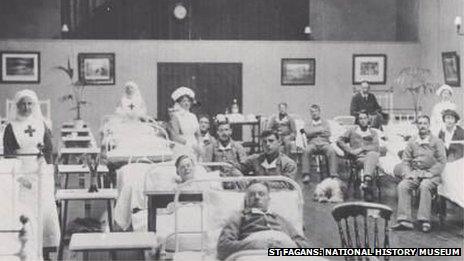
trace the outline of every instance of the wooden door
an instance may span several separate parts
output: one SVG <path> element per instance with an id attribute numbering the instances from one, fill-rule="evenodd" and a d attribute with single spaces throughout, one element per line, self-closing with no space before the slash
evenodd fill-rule
<path id="1" fill-rule="evenodd" d="M 194 90 L 198 104 L 191 109 L 196 114 L 206 114 L 212 117 L 220 113 L 224 113 L 227 107 L 231 106 L 233 99 L 237 99 L 241 112 L 242 104 L 242 63 L 158 63 L 158 93 L 157 97 L 158 105 L 158 119 L 163 120 L 168 120 L 168 110 L 174 103 L 171 99 L 171 93 L 180 86 L 188 87 Z"/>

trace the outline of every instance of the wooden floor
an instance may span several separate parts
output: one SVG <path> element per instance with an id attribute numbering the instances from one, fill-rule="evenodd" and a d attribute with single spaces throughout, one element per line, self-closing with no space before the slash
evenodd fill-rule
<path id="1" fill-rule="evenodd" d="M 424 233 L 417 230 L 413 231 L 391 231 L 390 236 L 391 248 L 400 248 L 439 247 L 448 248 L 463 247 L 464 243 L 464 231 L 463 210 L 449 203 L 447 219 L 443 228 L 438 226 L 438 220 L 435 216 L 432 226 L 432 231 L 429 233 Z M 313 191 L 319 180 L 319 176 L 313 175 L 309 185 L 302 185 L 305 202 L 304 211 L 305 230 L 306 235 L 315 247 L 339 247 L 340 243 L 335 223 L 331 215 L 331 211 L 334 205 L 329 203 L 324 204 L 313 201 Z M 395 211 L 397 206 L 396 189 L 396 184 L 387 177 L 381 179 L 382 185 L 382 199 L 381 203 L 388 205 Z M 447 257 L 439 258 L 435 257 L 425 258 L 426 257 L 405 258 L 395 257 L 389 260 L 444 260 L 448 261 L 457 260 L 463 260 L 462 256 L 458 258 Z M 134 260 L 141 256 L 136 253 L 126 252 L 116 254 L 119 260 Z M 108 253 L 92 253 L 89 260 L 109 260 Z M 65 251 L 65 257 L 71 260 L 82 260 L 82 255 L 72 255 L 69 251 Z M 395 212 L 393 216 L 393 221 L 396 216 Z M 349 200 L 358 200 L 350 198 Z M 300 176 L 297 180 L 300 181 Z"/>
<path id="2" fill-rule="evenodd" d="M 463 247 L 464 243 L 464 231 L 463 210 L 458 207 L 448 204 L 448 214 L 444 227 L 439 228 L 438 219 L 435 215 L 431 233 L 424 233 L 417 230 L 411 231 L 391 231 L 390 236 L 390 244 L 392 248 L 406 248 L 435 247 L 450 248 Z M 313 201 L 313 191 L 319 177 L 314 176 L 312 180 L 314 182 L 304 187 L 304 191 L 305 205 L 304 212 L 306 232 L 307 237 L 318 247 L 340 247 L 340 242 L 336 226 L 331 214 L 334 204 L 324 204 Z M 388 177 L 381 179 L 382 185 L 382 198 L 381 203 L 388 205 L 396 212 L 393 215 L 393 222 L 395 221 L 397 204 L 396 189 L 396 184 Z M 441 259 L 436 257 L 424 258 L 419 257 L 411 258 L 404 258 L 396 257 L 392 260 L 463 260 L 463 257 L 455 258 L 445 257 Z M 349 201 L 357 200 L 350 197 Z"/>

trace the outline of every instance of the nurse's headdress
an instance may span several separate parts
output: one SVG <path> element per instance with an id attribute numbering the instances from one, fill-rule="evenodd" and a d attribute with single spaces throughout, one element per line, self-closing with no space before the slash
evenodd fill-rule
<path id="1" fill-rule="evenodd" d="M 36 93 L 31 90 L 27 89 L 18 92 L 15 94 L 14 103 L 10 109 L 10 121 L 21 121 L 32 118 L 43 120 L 43 116 L 40 107 L 39 100 Z M 27 117 L 21 116 L 18 112 L 17 104 L 18 104 L 20 100 L 25 97 L 29 97 L 33 102 L 31 115 Z"/>

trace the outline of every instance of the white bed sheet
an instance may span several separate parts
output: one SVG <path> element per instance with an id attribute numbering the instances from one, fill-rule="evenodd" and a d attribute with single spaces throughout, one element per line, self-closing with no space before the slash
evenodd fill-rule
<path id="1" fill-rule="evenodd" d="M 438 193 L 443 196 L 452 201 L 458 205 L 464 208 L 464 191 L 463 193 L 464 185 L 464 158 L 462 158 L 453 162 L 447 163 L 444 170 L 442 174 L 442 184 L 438 188 Z"/>
<path id="2" fill-rule="evenodd" d="M 125 165 L 118 172 L 118 189 L 120 193 L 115 209 L 115 221 L 122 229 L 127 230 L 131 224 L 135 231 L 147 231 L 147 201 L 144 193 L 146 190 L 153 191 L 174 191 L 177 186 L 176 178 L 177 178 L 176 170 L 173 162 L 171 165 L 163 164 L 154 164 L 137 163 Z M 196 179 L 200 179 L 215 178 L 219 177 L 219 171 L 207 172 L 203 166 L 196 165 Z M 142 210 L 132 215 L 132 210 L 136 208 Z M 218 189 L 218 183 L 214 186 Z M 194 189 L 204 189 L 202 188 L 191 188 Z"/>
<path id="3" fill-rule="evenodd" d="M 106 156 L 110 162 L 128 161 L 132 158 L 138 158 L 145 157 L 155 162 L 172 160 L 173 152 L 170 146 L 171 142 L 166 139 L 164 133 L 159 129 L 154 128 L 152 123 L 144 123 L 137 120 L 133 120 L 119 117 L 111 117 L 102 128 L 101 131 L 103 135 L 102 144 L 106 145 Z"/>

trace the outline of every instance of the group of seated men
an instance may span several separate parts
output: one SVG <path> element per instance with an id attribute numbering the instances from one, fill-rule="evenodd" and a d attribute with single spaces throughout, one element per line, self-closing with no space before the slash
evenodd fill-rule
<path id="1" fill-rule="evenodd" d="M 452 139 L 464 139 L 461 129 L 457 124 L 460 116 L 454 111 L 446 111 L 443 115 L 443 121 L 450 126 L 441 132 L 441 139 L 430 134 L 430 120 L 428 116 L 420 116 L 417 120 L 418 136 L 410 139 L 405 148 L 402 157 L 402 163 L 397 167 L 398 175 L 402 180 L 398 186 L 398 224 L 392 229 L 412 229 L 411 216 L 411 190 L 417 188 L 421 191 L 418 218 L 422 225 L 422 231 L 430 232 L 430 221 L 432 197 L 440 183 L 440 176 L 447 161 L 447 157 L 462 158 L 463 145 L 452 144 L 446 148 L 443 142 Z M 294 124 L 291 117 L 286 113 L 286 104 L 282 102 L 279 106 L 279 114 L 270 119 L 269 130 L 262 132 L 263 153 L 247 156 L 243 148 L 238 142 L 231 140 L 232 128 L 227 122 L 218 123 L 217 130 L 217 137 L 207 147 L 205 161 L 216 162 L 220 161 L 229 163 L 234 167 L 227 170 L 230 175 L 283 175 L 295 179 L 297 165 L 290 155 L 285 153 L 289 149 L 284 145 L 288 140 L 295 139 L 288 133 L 294 133 Z M 364 110 L 356 112 L 356 125 L 348 130 L 336 140 L 336 144 L 360 171 L 361 187 L 368 199 L 373 197 L 372 184 L 376 174 L 376 169 L 379 162 L 380 150 L 378 131 L 372 128 L 372 117 Z M 321 117 L 321 108 L 317 105 L 311 105 L 309 109 L 312 118 L 305 126 L 304 130 L 307 140 L 307 145 L 302 158 L 302 166 L 303 182 L 309 182 L 310 166 L 310 161 L 313 154 L 322 154 L 327 158 L 328 173 L 331 178 L 339 178 L 338 167 L 338 156 L 330 142 L 331 131 L 328 122 Z"/>
<path id="2" fill-rule="evenodd" d="M 457 124 L 460 116 L 454 111 L 445 111 L 442 118 L 448 128 L 442 131 L 439 138 L 430 134 L 430 120 L 428 116 L 419 116 L 417 120 L 418 136 L 409 140 L 402 155 L 402 162 L 396 169 L 401 180 L 398 185 L 398 208 L 397 223 L 391 227 L 395 230 L 413 229 L 412 217 L 411 194 L 413 189 L 420 189 L 420 200 L 417 218 L 421 223 L 421 230 L 428 233 L 431 229 L 431 207 L 432 197 L 440 183 L 440 176 L 447 161 L 447 157 L 462 158 L 463 146 L 444 146 L 451 139 L 464 139 L 464 131 Z M 204 147 L 204 162 L 227 162 L 231 167 L 222 168 L 222 174 L 227 176 L 250 175 L 281 175 L 295 179 L 297 170 L 297 165 L 289 152 L 288 142 L 294 140 L 296 132 L 294 121 L 286 112 L 287 104 L 281 102 L 278 114 L 270 118 L 268 128 L 261 135 L 263 152 L 248 156 L 240 143 L 232 139 L 232 129 L 228 121 L 216 122 L 216 136 L 212 137 L 208 130 L 210 125 L 208 117 L 200 117 L 200 126 Z M 295 232 L 294 228 L 279 216 L 268 211 L 269 187 L 264 183 L 248 185 L 244 210 L 230 220 L 223 229 L 218 244 L 218 256 L 222 259 L 239 250 L 262 248 L 279 245 L 272 240 L 263 242 L 245 240 L 251 233 L 270 229 L 283 232 L 291 238 L 296 246 L 307 246 L 307 239 Z M 380 150 L 378 130 L 372 129 L 379 111 L 372 105 L 373 114 L 363 109 L 356 111 L 359 106 L 351 104 L 356 116 L 356 125 L 350 128 L 336 140 L 336 144 L 361 171 L 361 187 L 367 194 L 372 193 L 371 187 L 379 160 Z M 308 142 L 302 157 L 302 166 L 303 182 L 309 182 L 311 155 L 322 154 L 327 158 L 328 173 L 331 178 L 339 178 L 337 154 L 330 141 L 331 133 L 329 122 L 322 117 L 320 106 L 313 104 L 309 109 L 311 119 L 302 130 Z M 361 99 L 369 100 L 368 86 L 363 83 L 361 93 L 352 100 Z"/>

